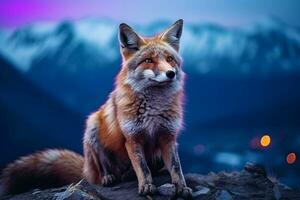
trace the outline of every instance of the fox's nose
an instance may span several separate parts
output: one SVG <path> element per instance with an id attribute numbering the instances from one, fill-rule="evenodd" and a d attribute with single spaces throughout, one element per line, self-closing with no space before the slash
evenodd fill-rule
<path id="1" fill-rule="evenodd" d="M 166 72 L 166 76 L 170 79 L 173 79 L 175 76 L 175 72 L 171 70 L 169 70 Z"/>

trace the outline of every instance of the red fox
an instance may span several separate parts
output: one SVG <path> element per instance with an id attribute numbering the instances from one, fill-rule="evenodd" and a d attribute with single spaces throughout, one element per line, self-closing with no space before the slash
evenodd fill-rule
<path id="1" fill-rule="evenodd" d="M 162 160 L 171 177 L 172 181 L 176 188 L 177 195 L 190 198 L 192 191 L 186 184 L 178 155 L 176 139 L 182 127 L 183 111 L 183 88 L 185 75 L 181 66 L 182 60 L 179 54 L 179 45 L 183 27 L 183 20 L 180 19 L 164 31 L 153 37 L 143 37 L 136 33 L 131 27 L 124 23 L 119 25 L 119 35 L 120 49 L 122 56 L 122 67 L 116 78 L 115 88 L 110 94 L 108 99 L 100 109 L 88 117 L 83 141 L 84 157 L 67 150 L 47 150 L 23 157 L 6 167 L 1 176 L 1 189 L 3 195 L 23 192 L 35 187 L 44 188 L 69 184 L 84 178 L 92 184 L 100 184 L 106 186 L 113 184 L 128 170 L 133 167 L 138 180 L 138 191 L 140 195 L 148 195 L 156 192 L 156 188 L 152 181 L 151 170 L 157 160 Z"/>

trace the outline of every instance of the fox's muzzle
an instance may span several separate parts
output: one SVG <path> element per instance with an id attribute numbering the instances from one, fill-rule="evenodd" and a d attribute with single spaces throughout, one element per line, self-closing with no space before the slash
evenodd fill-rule
<path id="1" fill-rule="evenodd" d="M 148 78 L 153 81 L 160 82 L 164 82 L 173 80 L 175 78 L 176 74 L 173 70 L 169 70 L 165 72 L 160 72 L 157 74 L 155 74 L 151 69 L 147 69 L 143 71 L 143 74 L 145 78 Z"/>

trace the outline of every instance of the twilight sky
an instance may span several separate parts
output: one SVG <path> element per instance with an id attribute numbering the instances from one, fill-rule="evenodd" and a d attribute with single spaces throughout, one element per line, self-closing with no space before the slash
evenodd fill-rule
<path id="1" fill-rule="evenodd" d="M 151 22 L 157 20 L 174 20 L 181 18 L 191 22 L 213 22 L 233 26 L 247 24 L 267 16 L 274 16 L 281 19 L 285 22 L 289 24 L 300 26 L 300 0 L 175 0 L 171 1 L 163 0 L 153 0 L 149 1 L 133 0 L 49 0 L 0 0 L 0 27 L 17 27 L 29 23 L 40 21 L 56 21 L 64 19 L 78 19 L 89 16 L 96 17 L 106 17 L 120 22 L 137 23 Z"/>

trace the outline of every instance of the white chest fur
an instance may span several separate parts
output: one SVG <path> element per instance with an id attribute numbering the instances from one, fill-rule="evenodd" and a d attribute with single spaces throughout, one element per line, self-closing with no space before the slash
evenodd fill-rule
<path id="1" fill-rule="evenodd" d="M 166 131 L 170 133 L 176 134 L 179 130 L 181 126 L 182 122 L 181 115 L 178 110 L 174 110 L 174 106 L 172 105 L 174 102 L 174 98 L 171 97 L 164 93 L 152 93 L 150 94 L 145 92 L 140 94 L 139 93 L 137 105 L 135 108 L 136 110 L 136 116 L 132 119 L 124 119 L 120 121 L 121 128 L 125 134 L 134 134 L 145 133 L 150 135 L 154 135 L 160 131 Z"/>

